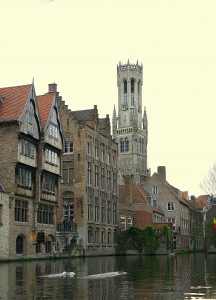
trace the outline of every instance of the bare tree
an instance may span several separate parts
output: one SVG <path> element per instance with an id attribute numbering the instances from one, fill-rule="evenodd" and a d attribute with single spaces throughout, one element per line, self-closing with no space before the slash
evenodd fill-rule
<path id="1" fill-rule="evenodd" d="M 212 168 L 208 171 L 208 173 L 204 178 L 203 182 L 200 185 L 200 186 L 203 190 L 207 194 L 212 197 L 215 197 L 216 195 L 216 163 L 215 163 Z"/>

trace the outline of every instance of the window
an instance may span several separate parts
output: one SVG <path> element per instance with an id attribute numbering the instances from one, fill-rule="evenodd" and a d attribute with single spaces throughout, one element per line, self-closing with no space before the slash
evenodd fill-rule
<path id="1" fill-rule="evenodd" d="M 99 177 L 98 170 L 98 165 L 95 165 L 95 187 L 98 188 L 98 175 Z"/>
<path id="2" fill-rule="evenodd" d="M 19 186 L 30 189 L 32 189 L 32 172 L 28 170 L 23 168 L 19 168 L 18 181 Z"/>
<path id="3" fill-rule="evenodd" d="M 102 229 L 101 234 L 101 242 L 102 244 L 105 243 L 105 233 L 104 229 Z"/>
<path id="4" fill-rule="evenodd" d="M 98 243 L 99 241 L 99 230 L 97 227 L 95 230 L 95 243 Z"/>
<path id="5" fill-rule="evenodd" d="M 126 230 L 126 217 L 125 216 L 121 216 L 120 218 L 121 230 Z"/>
<path id="6" fill-rule="evenodd" d="M 134 106 L 134 94 L 131 94 L 131 106 Z"/>
<path id="7" fill-rule="evenodd" d="M 95 197 L 95 222 L 99 222 L 99 202 L 98 198 Z"/>
<path id="8" fill-rule="evenodd" d="M 133 79 L 131 79 L 131 94 L 134 94 L 134 86 L 135 80 Z"/>
<path id="9" fill-rule="evenodd" d="M 87 198 L 88 196 L 88 221 L 91 222 L 92 220 L 92 196 L 88 194 Z"/>
<path id="10" fill-rule="evenodd" d="M 26 140 L 22 139 L 21 140 L 21 154 L 27 156 L 31 158 L 34 158 L 34 144 Z"/>
<path id="11" fill-rule="evenodd" d="M 117 173 L 113 172 L 113 184 L 112 191 L 115 195 L 116 191 L 116 186 L 117 188 L 116 179 L 116 174 Z"/>
<path id="12" fill-rule="evenodd" d="M 128 138 L 124 138 L 126 139 L 121 139 L 120 142 L 120 152 L 122 153 L 130 151 L 129 150 L 129 142 Z"/>
<path id="13" fill-rule="evenodd" d="M 113 224 L 116 225 L 117 223 L 117 204 L 115 203 L 113 203 Z"/>
<path id="14" fill-rule="evenodd" d="M 65 144 L 64 153 L 67 154 L 73 153 L 73 141 L 66 141 Z"/>
<path id="15" fill-rule="evenodd" d="M 110 164 L 111 162 L 111 158 L 110 153 L 108 153 L 107 158 L 107 164 L 111 165 Z"/>
<path id="16" fill-rule="evenodd" d="M 46 162 L 51 163 L 49 164 L 57 165 L 57 153 L 46 148 L 45 151 L 45 158 Z"/>
<path id="17" fill-rule="evenodd" d="M 107 191 L 110 191 L 111 187 L 111 175 L 109 174 L 111 174 L 109 170 L 107 170 Z"/>
<path id="18" fill-rule="evenodd" d="M 55 194 L 55 178 L 50 176 L 44 175 L 43 178 L 42 184 L 42 188 L 43 192 L 51 194 Z"/>
<path id="19" fill-rule="evenodd" d="M 95 146 L 95 158 L 98 159 L 98 146 Z"/>
<path id="20" fill-rule="evenodd" d="M 152 186 L 152 193 L 154 194 L 158 194 L 158 187 L 156 186 Z"/>
<path id="21" fill-rule="evenodd" d="M 176 229 L 176 219 L 174 218 L 169 218 L 168 217 L 167 222 L 172 223 L 172 230 L 175 231 Z"/>
<path id="22" fill-rule="evenodd" d="M 27 216 L 28 210 L 28 202 L 24 200 L 15 200 L 15 221 L 23 222 L 27 222 L 28 220 Z"/>
<path id="23" fill-rule="evenodd" d="M 104 190 L 105 186 L 105 176 L 104 169 L 105 168 L 101 167 L 101 189 Z"/>
<path id="24" fill-rule="evenodd" d="M 92 243 L 92 228 L 90 228 L 92 227 L 88 228 L 88 243 Z"/>
<path id="25" fill-rule="evenodd" d="M 107 237 L 109 245 L 111 242 L 111 232 L 112 231 L 108 230 L 108 237 Z"/>
<path id="26" fill-rule="evenodd" d="M 87 153 L 90 157 L 91 155 L 91 143 L 89 141 L 87 144 Z"/>
<path id="27" fill-rule="evenodd" d="M 57 139 L 58 137 L 58 127 L 54 124 L 50 124 L 50 136 L 51 136 Z"/>
<path id="28" fill-rule="evenodd" d="M 128 217 L 128 227 L 134 226 L 133 225 L 133 218 L 132 217 Z"/>
<path id="29" fill-rule="evenodd" d="M 104 193 L 101 193 L 101 223 L 104 223 L 105 221 L 105 204 Z"/>
<path id="30" fill-rule="evenodd" d="M 123 139 L 121 139 L 120 142 L 120 152 L 123 153 L 125 152 L 125 144 Z"/>
<path id="31" fill-rule="evenodd" d="M 38 223 L 47 224 L 54 224 L 53 219 L 53 214 L 54 208 L 53 210 L 53 205 L 44 204 L 40 203 L 39 205 L 38 203 L 37 220 Z"/>
<path id="32" fill-rule="evenodd" d="M 111 222 L 111 201 L 108 201 L 107 204 L 107 223 L 110 224 Z"/>
<path id="33" fill-rule="evenodd" d="M 66 217 L 69 221 L 70 217 L 74 217 L 74 198 L 65 198 L 63 199 L 64 211 L 64 220 Z"/>
<path id="34" fill-rule="evenodd" d="M 88 162 L 87 165 L 87 184 L 90 185 L 91 185 L 91 162 Z"/>
<path id="35" fill-rule="evenodd" d="M 104 162 L 104 150 L 102 150 L 101 153 L 101 161 Z"/>
<path id="36" fill-rule="evenodd" d="M 123 81 L 124 89 L 124 94 L 128 93 L 127 92 L 127 81 L 125 80 Z"/>
<path id="37" fill-rule="evenodd" d="M 167 204 L 167 210 L 171 211 L 175 210 L 175 203 L 169 202 Z"/>

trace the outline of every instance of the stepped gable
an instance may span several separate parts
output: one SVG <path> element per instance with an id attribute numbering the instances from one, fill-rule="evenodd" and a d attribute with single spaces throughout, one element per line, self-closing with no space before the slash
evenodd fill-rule
<path id="1" fill-rule="evenodd" d="M 23 85 L 19 86 L 11 87 L 0 88 L 0 96 L 2 100 L 0 107 L 0 122 L 7 122 L 18 121 L 22 114 L 27 100 L 31 91 L 32 84 L 27 84 L 29 85 Z"/>
<path id="2" fill-rule="evenodd" d="M 37 96 L 37 101 L 39 109 L 41 121 L 42 122 L 42 126 L 45 128 L 50 112 L 50 111 L 52 104 L 55 99 L 55 94 L 52 93 L 48 93 L 48 94 Z"/>

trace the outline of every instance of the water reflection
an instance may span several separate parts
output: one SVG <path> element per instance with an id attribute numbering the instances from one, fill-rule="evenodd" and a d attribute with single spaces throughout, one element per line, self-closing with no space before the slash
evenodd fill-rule
<path id="1" fill-rule="evenodd" d="M 215 261 L 215 255 L 211 254 L 206 256 L 203 254 L 192 254 L 188 255 L 170 256 L 153 256 L 145 257 L 141 256 L 115 257 L 103 257 L 67 259 L 52 261 L 38 261 L 0 264 L 0 299 L 32 299 L 36 300 L 43 299 L 77 299 L 81 300 L 86 299 L 98 300 L 129 299 L 181 299 L 216 299 L 216 284 Z M 64 272 L 74 272 L 75 276 L 58 276 Z M 51 274 L 58 274 L 55 276 L 42 277 Z"/>

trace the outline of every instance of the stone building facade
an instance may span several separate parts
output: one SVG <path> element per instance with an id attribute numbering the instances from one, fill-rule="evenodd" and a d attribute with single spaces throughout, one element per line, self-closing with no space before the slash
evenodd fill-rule
<path id="1" fill-rule="evenodd" d="M 77 111 L 71 111 L 59 96 L 59 104 L 65 139 L 65 144 L 62 162 L 62 169 L 61 192 L 60 198 L 61 202 L 60 209 L 60 221 L 71 217 L 77 228 L 77 242 L 84 250 L 84 255 L 105 254 L 114 253 L 116 245 L 117 222 L 118 200 L 117 171 L 117 157 L 118 151 L 116 143 L 112 139 L 108 114 L 105 118 L 99 118 L 97 106 L 92 109 Z"/>
<path id="2" fill-rule="evenodd" d="M 48 94 L 37 97 L 35 90 L 34 83 L 28 85 L 0 88 L 0 96 L 1 100 L 0 109 L 0 179 L 4 187 L 6 192 L 10 194 L 9 209 L 9 216 L 10 220 L 9 231 L 9 257 L 15 257 L 26 256 L 28 257 L 52 253 L 55 249 L 54 245 L 55 241 L 57 216 L 57 210 L 59 203 L 59 197 L 60 159 L 63 142 L 63 136 L 57 103 L 56 94 Z"/>

